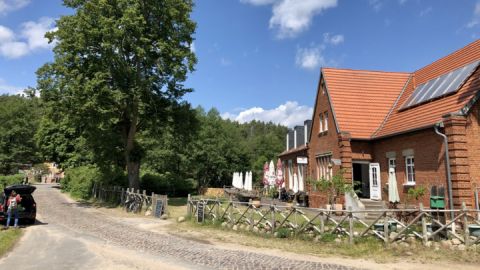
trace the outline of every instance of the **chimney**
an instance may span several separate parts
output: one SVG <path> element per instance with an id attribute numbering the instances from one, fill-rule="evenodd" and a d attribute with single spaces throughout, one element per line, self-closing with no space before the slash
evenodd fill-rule
<path id="1" fill-rule="evenodd" d="M 296 126 L 294 127 L 295 137 L 295 148 L 299 147 L 305 144 L 304 126 Z"/>
<path id="2" fill-rule="evenodd" d="M 312 121 L 313 120 L 308 120 L 304 121 L 304 134 L 305 138 L 304 140 L 305 144 L 308 144 L 310 136 Z"/>

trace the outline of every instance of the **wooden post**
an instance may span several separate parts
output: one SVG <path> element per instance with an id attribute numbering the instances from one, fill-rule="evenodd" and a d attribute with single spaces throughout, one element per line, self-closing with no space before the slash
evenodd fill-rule
<path id="1" fill-rule="evenodd" d="M 275 230 L 276 217 L 275 216 L 275 208 L 272 203 L 270 206 L 271 212 L 271 233 L 273 234 Z"/>
<path id="2" fill-rule="evenodd" d="M 188 194 L 187 201 L 187 216 L 191 215 L 191 210 L 192 212 L 191 207 L 191 196 L 192 195 Z"/>
<path id="3" fill-rule="evenodd" d="M 252 199 L 250 199 L 250 205 L 249 203 L 250 211 L 251 211 L 250 214 L 250 231 L 253 231 L 254 217 L 255 210 L 255 206 L 252 205 Z"/>
<path id="4" fill-rule="evenodd" d="M 463 215 L 464 231 L 464 243 L 466 247 L 468 247 L 470 243 L 470 238 L 468 224 L 468 219 L 467 210 L 465 202 L 462 202 L 462 213 L 464 216 Z"/>
<path id="5" fill-rule="evenodd" d="M 388 217 L 387 212 L 384 212 L 384 241 L 387 248 L 389 244 L 389 221 Z"/>
<path id="6" fill-rule="evenodd" d="M 214 207 L 216 207 L 215 212 L 216 219 L 217 221 L 220 220 L 220 216 L 219 218 L 220 212 L 220 201 L 217 196 Z"/>
<path id="7" fill-rule="evenodd" d="M 427 229 L 425 213 L 424 212 L 424 207 L 423 203 L 421 203 L 419 204 L 420 214 L 422 215 L 421 219 L 422 227 L 422 239 L 423 245 L 426 245 L 428 241 Z"/>
<path id="8" fill-rule="evenodd" d="M 348 207 L 349 223 L 349 244 L 353 244 L 354 242 L 353 236 L 354 238 L 353 231 L 353 218 L 352 207 L 350 206 Z"/>
<path id="9" fill-rule="evenodd" d="M 232 217 L 232 213 L 233 203 L 231 197 L 230 199 L 228 209 L 228 217 L 229 215 L 231 222 L 232 220 L 232 224 L 236 223 L 235 222 L 233 215 Z"/>
<path id="10" fill-rule="evenodd" d="M 324 216 L 324 212 L 322 211 L 320 218 L 320 232 L 322 235 L 325 231 Z"/>

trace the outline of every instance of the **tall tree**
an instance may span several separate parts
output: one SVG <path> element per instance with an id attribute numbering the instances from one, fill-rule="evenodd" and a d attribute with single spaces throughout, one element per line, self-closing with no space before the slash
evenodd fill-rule
<path id="1" fill-rule="evenodd" d="M 139 170 L 144 151 L 137 135 L 147 129 L 151 135 L 163 126 L 178 105 L 178 101 L 190 90 L 183 85 L 188 73 L 192 71 L 196 62 L 195 54 L 190 50 L 196 25 L 190 18 L 193 5 L 193 0 L 64 0 L 64 5 L 75 10 L 73 15 L 61 17 L 57 22 L 58 30 L 46 34 L 50 41 L 55 41 L 55 62 L 44 65 L 38 72 L 38 86 L 46 106 L 51 110 L 45 116 L 57 119 L 67 126 L 74 127 L 73 133 L 85 139 L 83 141 L 93 154 L 93 159 L 96 163 L 117 162 L 126 167 L 130 187 L 139 188 Z M 119 161 L 115 158 L 120 154 L 123 158 Z"/>
<path id="2" fill-rule="evenodd" d="M 0 174 L 7 174 L 16 173 L 23 164 L 40 162 L 40 158 L 38 154 L 36 145 L 33 137 L 37 129 L 40 116 L 40 110 L 38 100 L 34 95 L 29 97 L 1 95 L 0 100 Z"/>

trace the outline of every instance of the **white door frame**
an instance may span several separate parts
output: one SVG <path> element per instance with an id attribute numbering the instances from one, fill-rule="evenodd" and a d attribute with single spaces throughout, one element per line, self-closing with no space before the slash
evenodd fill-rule
<path id="1" fill-rule="evenodd" d="M 370 195 L 370 199 L 375 200 L 381 200 L 381 192 L 381 181 L 380 164 L 378 163 L 370 163 L 369 166 Z"/>

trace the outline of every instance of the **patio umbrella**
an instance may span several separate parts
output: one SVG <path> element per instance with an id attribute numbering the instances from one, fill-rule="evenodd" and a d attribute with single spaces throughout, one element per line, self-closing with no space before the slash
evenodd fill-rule
<path id="1" fill-rule="evenodd" d="M 280 188 L 283 186 L 284 181 L 282 163 L 280 159 L 278 159 L 277 166 L 276 183 L 277 187 Z"/>
<path id="2" fill-rule="evenodd" d="M 389 193 L 388 194 L 389 198 L 389 202 L 396 203 L 400 202 L 400 200 L 397 185 L 396 177 L 394 168 L 390 168 L 389 170 L 389 174 L 388 185 L 389 185 L 388 189 Z"/>
<path id="3" fill-rule="evenodd" d="M 236 172 L 233 173 L 232 182 L 232 187 L 235 187 L 236 185 Z"/>
<path id="4" fill-rule="evenodd" d="M 269 182 L 268 184 L 269 179 L 268 181 L 269 173 L 269 167 L 268 162 L 265 162 L 264 166 L 264 170 L 263 181 L 264 186 L 268 186 Z"/>
<path id="5" fill-rule="evenodd" d="M 270 161 L 269 170 L 269 184 L 270 186 L 274 186 L 275 185 L 276 177 L 275 169 L 274 165 L 273 160 Z"/>
<path id="6" fill-rule="evenodd" d="M 239 177 L 239 182 L 238 186 L 239 184 L 239 189 L 243 189 L 244 188 L 243 177 L 243 172 L 240 172 Z"/>
<path id="7" fill-rule="evenodd" d="M 293 175 L 293 192 L 296 193 L 299 191 L 298 178 L 297 174 L 295 172 Z"/>
<path id="8" fill-rule="evenodd" d="M 250 175 L 248 171 L 246 173 L 245 171 L 245 176 L 244 189 L 248 191 L 250 190 L 250 182 L 249 184 L 250 178 L 249 180 Z"/>
<path id="9" fill-rule="evenodd" d="M 249 191 L 252 191 L 253 189 L 253 176 L 252 171 L 249 171 Z"/>

